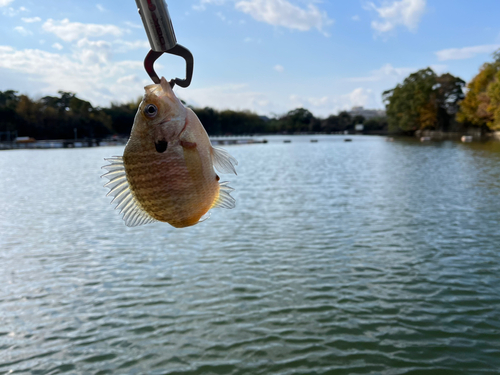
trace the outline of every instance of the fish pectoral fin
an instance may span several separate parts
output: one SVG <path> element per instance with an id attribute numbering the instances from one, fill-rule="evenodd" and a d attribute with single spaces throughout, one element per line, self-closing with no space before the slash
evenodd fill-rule
<path id="1" fill-rule="evenodd" d="M 180 144 L 183 148 L 192 149 L 196 148 L 197 146 L 198 145 L 194 142 L 185 141 L 181 140 L 180 143 Z"/>
<path id="2" fill-rule="evenodd" d="M 212 147 L 212 160 L 215 167 L 219 172 L 224 173 L 232 173 L 237 174 L 235 168 L 238 163 L 236 159 L 232 156 L 224 149 L 216 147 Z"/>
<path id="3" fill-rule="evenodd" d="M 228 186 L 228 182 L 221 182 L 220 185 L 219 195 L 216 200 L 212 207 L 213 208 L 218 208 L 216 207 L 222 208 L 231 209 L 235 207 L 235 200 L 230 194 L 230 192 L 234 190 L 234 189 Z"/>
<path id="4" fill-rule="evenodd" d="M 115 157 L 104 159 L 111 164 L 101 167 L 109 171 L 100 177 L 105 177 L 110 180 L 103 186 L 110 188 L 110 190 L 107 195 L 115 197 L 110 203 L 117 202 L 115 209 L 120 209 L 120 214 L 123 214 L 123 219 L 128 227 L 132 227 L 155 222 L 156 220 L 145 211 L 142 208 L 130 190 L 122 157 Z"/>

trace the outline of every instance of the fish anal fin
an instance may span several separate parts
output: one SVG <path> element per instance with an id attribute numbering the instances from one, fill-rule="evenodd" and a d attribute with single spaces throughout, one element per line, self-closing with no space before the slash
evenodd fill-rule
<path id="1" fill-rule="evenodd" d="M 219 195 L 213 205 L 212 208 L 222 208 L 231 209 L 235 207 L 235 200 L 230 194 L 230 192 L 234 190 L 234 189 L 228 186 L 228 182 L 221 182 L 220 185 Z"/>
<path id="2" fill-rule="evenodd" d="M 198 222 L 199 223 L 204 221 L 210 218 L 211 214 L 212 213 L 208 212 L 203 215 L 201 217 Z"/>
<path id="3" fill-rule="evenodd" d="M 107 177 L 110 181 L 104 185 L 110 189 L 107 195 L 114 196 L 112 203 L 117 202 L 115 209 L 121 209 L 120 213 L 127 226 L 132 227 L 151 223 L 157 221 L 142 208 L 130 189 L 126 175 L 122 157 L 114 157 L 112 158 L 104 159 L 112 164 L 101 167 L 109 171 L 111 171 L 100 177 Z"/>

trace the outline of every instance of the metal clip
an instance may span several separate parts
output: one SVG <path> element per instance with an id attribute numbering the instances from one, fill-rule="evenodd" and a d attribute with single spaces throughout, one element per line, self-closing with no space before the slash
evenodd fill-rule
<path id="1" fill-rule="evenodd" d="M 144 61 L 144 68 L 155 84 L 159 84 L 160 80 L 154 69 L 154 62 L 164 53 L 172 54 L 183 57 L 186 63 L 186 79 L 174 78 L 169 83 L 172 88 L 176 84 L 182 87 L 188 87 L 191 83 L 194 65 L 194 59 L 190 51 L 177 42 L 165 0 L 136 0 L 137 7 L 145 28 L 151 47 L 151 48 Z"/>

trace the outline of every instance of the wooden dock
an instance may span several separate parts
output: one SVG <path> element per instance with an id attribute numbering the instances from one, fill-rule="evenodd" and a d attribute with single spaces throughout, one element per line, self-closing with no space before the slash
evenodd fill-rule
<path id="1" fill-rule="evenodd" d="M 210 137 L 210 142 L 211 140 L 212 145 L 241 145 L 248 144 L 263 143 L 267 143 L 267 140 L 263 139 L 246 138 L 230 137 Z"/>

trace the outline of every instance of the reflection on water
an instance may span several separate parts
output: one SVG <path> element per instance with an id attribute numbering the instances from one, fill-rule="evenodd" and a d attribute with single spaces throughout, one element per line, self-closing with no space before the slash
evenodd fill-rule
<path id="1" fill-rule="evenodd" d="M 236 209 L 214 211 L 210 220 L 190 228 L 176 229 L 161 223 L 127 229 L 109 203 L 100 175 L 104 157 L 121 154 L 122 148 L 103 148 L 60 150 L 5 151 L 0 153 L 0 373 L 73 374 L 319 374 L 494 373 L 500 366 L 500 150 L 497 144 L 422 143 L 406 141 L 384 142 L 384 138 L 356 136 L 347 144 L 338 136 L 314 137 L 319 143 L 311 143 L 307 137 L 268 138 L 270 143 L 230 147 L 230 151 L 239 161 L 238 176 L 225 176 L 235 188 Z"/>

